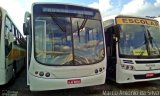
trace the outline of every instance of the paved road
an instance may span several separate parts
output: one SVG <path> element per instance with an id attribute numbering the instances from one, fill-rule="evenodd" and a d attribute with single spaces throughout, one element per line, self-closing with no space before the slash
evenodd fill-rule
<path id="1" fill-rule="evenodd" d="M 8 84 L 4 86 L 0 86 L 0 88 L 2 96 L 134 96 L 132 95 L 141 96 L 160 96 L 160 80 L 153 81 L 149 82 L 143 82 L 127 84 L 122 84 L 124 85 L 117 84 L 113 82 L 109 81 L 106 84 L 102 85 L 89 87 L 81 88 L 68 89 L 62 90 L 53 91 L 37 92 L 31 92 L 30 93 L 29 88 L 26 84 L 26 70 L 24 69 L 17 77 L 15 81 L 12 81 L 8 83 Z"/>

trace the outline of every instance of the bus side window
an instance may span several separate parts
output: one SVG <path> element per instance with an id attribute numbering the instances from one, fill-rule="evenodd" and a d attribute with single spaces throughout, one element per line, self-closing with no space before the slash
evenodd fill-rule
<path id="1" fill-rule="evenodd" d="M 7 17 L 6 16 L 5 23 L 5 55 L 7 56 L 9 53 L 11 49 L 11 45 L 9 41 L 9 37 L 10 39 L 9 34 L 9 33 L 11 30 L 11 22 L 9 18 Z"/>

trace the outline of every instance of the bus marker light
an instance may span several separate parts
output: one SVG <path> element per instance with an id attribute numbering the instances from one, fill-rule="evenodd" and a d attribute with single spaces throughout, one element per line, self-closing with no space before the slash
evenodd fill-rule
<path id="1" fill-rule="evenodd" d="M 147 72 L 146 77 L 152 77 L 156 74 L 152 73 L 148 73 Z"/>
<path id="2" fill-rule="evenodd" d="M 67 84 L 80 84 L 81 83 L 81 79 L 70 79 L 72 80 L 67 80 Z"/>

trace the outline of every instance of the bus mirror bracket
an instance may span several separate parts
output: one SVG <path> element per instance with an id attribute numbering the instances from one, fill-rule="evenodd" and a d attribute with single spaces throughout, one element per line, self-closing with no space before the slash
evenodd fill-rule
<path id="1" fill-rule="evenodd" d="M 114 35 L 115 34 L 114 38 L 118 43 L 119 37 L 120 39 L 120 34 L 119 27 L 117 24 L 115 27 L 114 25 L 114 33 L 115 31 Z"/>
<path id="2" fill-rule="evenodd" d="M 113 38 L 117 43 L 119 39 L 118 38 L 116 35 L 117 34 L 113 35 Z"/>

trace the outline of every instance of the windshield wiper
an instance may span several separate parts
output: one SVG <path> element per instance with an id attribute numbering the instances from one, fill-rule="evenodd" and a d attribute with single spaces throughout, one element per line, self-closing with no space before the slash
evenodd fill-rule
<path id="1" fill-rule="evenodd" d="M 78 20 L 77 22 L 77 29 L 78 33 L 77 33 L 79 40 L 80 43 L 80 30 Z"/>
<path id="2" fill-rule="evenodd" d="M 146 33 L 144 33 L 144 38 L 145 40 L 143 44 L 146 45 L 147 53 L 149 52 L 148 48 L 149 50 L 149 43 L 147 39 Z M 146 49 L 142 50 L 138 56 L 142 56 L 145 51 L 145 50 Z"/>
<path id="3" fill-rule="evenodd" d="M 62 32 L 66 32 L 66 29 L 63 29 L 58 23 L 55 18 L 51 15 L 51 17 L 54 22 L 62 31 Z"/>
<path id="4" fill-rule="evenodd" d="M 153 47 L 153 41 L 152 43 L 153 39 L 153 38 L 150 33 L 148 29 L 147 28 L 148 39 L 152 47 Z"/>
<path id="5" fill-rule="evenodd" d="M 85 18 L 82 23 L 80 27 L 80 29 L 83 29 L 87 21 L 87 18 Z"/>
<path id="6" fill-rule="evenodd" d="M 78 34 L 77 34 L 79 38 L 79 43 L 80 41 L 80 30 L 83 29 L 87 21 L 87 18 L 83 18 L 85 19 L 83 20 L 81 25 L 79 26 L 78 20 L 77 23 L 77 30 Z"/>
<path id="7" fill-rule="evenodd" d="M 154 40 L 154 39 L 151 35 L 150 31 L 147 29 L 148 37 L 150 43 L 152 48 L 153 48 L 153 42 L 155 46 L 159 53 L 160 55 L 160 50 L 157 44 Z"/>
<path id="8" fill-rule="evenodd" d="M 144 43 L 146 46 L 147 52 L 150 57 L 151 53 L 151 48 L 149 47 L 152 47 L 153 49 L 153 44 L 154 42 L 155 46 L 159 53 L 160 55 L 160 49 L 158 47 L 157 43 L 156 43 L 151 35 L 149 30 L 147 28 L 147 32 L 145 33 L 144 34 L 145 42 Z M 144 49 L 144 51 L 142 50 L 139 55 L 140 56 L 142 56 L 145 51 Z M 150 44 L 150 45 L 149 46 L 149 44 Z"/>
<path id="9" fill-rule="evenodd" d="M 67 42 L 67 33 L 66 30 L 67 32 L 66 26 L 64 23 L 65 27 L 64 29 L 61 25 L 60 27 L 60 25 L 56 19 L 51 15 L 50 15 L 54 23 L 59 27 L 61 31 L 65 33 L 65 37 Z"/>

